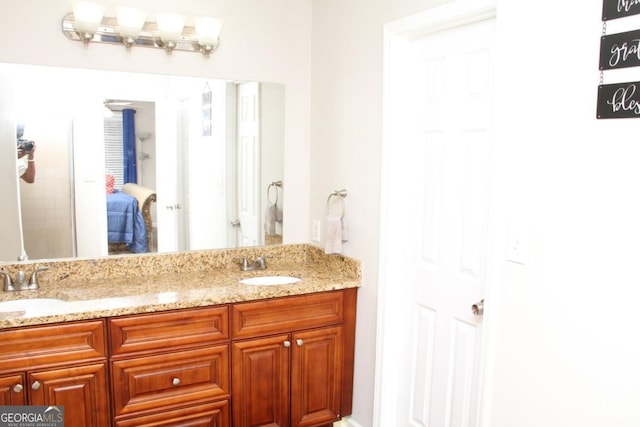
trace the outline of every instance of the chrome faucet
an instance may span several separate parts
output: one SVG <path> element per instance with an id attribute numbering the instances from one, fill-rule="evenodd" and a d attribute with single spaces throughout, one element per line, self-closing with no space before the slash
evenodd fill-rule
<path id="1" fill-rule="evenodd" d="M 49 270 L 49 267 L 40 267 L 35 269 L 27 281 L 25 272 L 21 270 L 17 272 L 16 276 L 15 281 L 11 279 L 10 273 L 4 271 L 0 271 L 0 274 L 4 275 L 4 285 L 3 290 L 6 292 L 17 291 L 32 290 L 39 289 L 38 276 L 39 271 Z"/>
<path id="2" fill-rule="evenodd" d="M 242 271 L 265 270 L 267 267 L 266 262 L 266 258 L 271 258 L 268 256 L 261 256 L 257 258 L 251 263 L 246 257 L 241 257 L 235 258 L 241 261 L 241 269 Z"/>

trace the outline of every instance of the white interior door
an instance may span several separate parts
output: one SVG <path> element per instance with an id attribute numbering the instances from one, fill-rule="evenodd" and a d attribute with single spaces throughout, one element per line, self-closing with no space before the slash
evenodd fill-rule
<path id="1" fill-rule="evenodd" d="M 450 427 L 478 426 L 482 353 L 482 317 L 472 314 L 471 306 L 484 298 L 489 257 L 489 215 L 492 107 L 492 60 L 495 19 L 484 20 L 412 37 L 401 50 L 409 64 L 392 64 L 390 68 L 405 66 L 404 86 L 392 88 L 390 106 L 394 111 L 387 113 L 393 130 L 384 154 L 389 161 L 384 196 L 382 243 L 383 281 L 395 281 L 386 285 L 394 294 L 386 303 L 386 329 L 383 360 L 383 386 L 389 388 L 381 393 L 394 399 L 391 412 L 383 410 L 381 425 Z M 387 351 L 388 343 L 393 343 L 393 350 Z"/>
<path id="2" fill-rule="evenodd" d="M 185 236 L 181 195 L 183 174 L 181 170 L 182 162 L 179 146 L 179 142 L 182 138 L 182 114 L 180 101 L 167 99 L 156 101 L 156 153 L 157 163 L 165 166 L 156 173 L 157 214 L 158 252 L 173 252 L 184 250 L 184 236 Z"/>
<path id="3" fill-rule="evenodd" d="M 237 136 L 238 144 L 237 156 L 238 164 L 238 209 L 240 224 L 239 230 L 240 234 L 238 241 L 238 246 L 255 246 L 260 244 L 260 221 L 259 212 L 260 208 L 259 189 L 260 166 L 259 109 L 259 85 L 255 82 L 239 84 L 237 88 L 238 94 L 237 100 L 238 112 Z"/>

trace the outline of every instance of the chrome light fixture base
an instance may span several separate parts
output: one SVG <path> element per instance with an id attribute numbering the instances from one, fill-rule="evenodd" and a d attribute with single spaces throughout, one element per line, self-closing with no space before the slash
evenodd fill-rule
<path id="1" fill-rule="evenodd" d="M 95 33 L 80 32 L 76 30 L 76 22 L 73 13 L 69 13 L 62 19 L 62 31 L 69 40 L 80 41 L 85 44 L 94 43 L 104 43 L 124 45 L 128 48 L 135 46 L 148 47 L 163 49 L 168 53 L 175 51 L 200 52 L 205 56 L 209 56 L 219 45 L 200 45 L 195 27 L 185 26 L 179 40 L 168 42 L 163 41 L 157 23 L 153 22 L 146 22 L 137 38 L 121 36 L 118 32 L 117 18 L 107 17 L 103 17 L 102 21 Z"/>

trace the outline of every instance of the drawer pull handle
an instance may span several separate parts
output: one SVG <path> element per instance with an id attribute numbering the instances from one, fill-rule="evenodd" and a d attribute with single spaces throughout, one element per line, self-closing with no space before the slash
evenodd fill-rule
<path id="1" fill-rule="evenodd" d="M 298 339 L 297 338 L 296 343 L 298 346 L 302 346 L 304 343 L 302 339 Z"/>
<path id="2" fill-rule="evenodd" d="M 13 388 L 13 392 L 17 393 L 21 393 L 22 392 L 24 388 L 22 384 L 15 384 Z"/>
<path id="3" fill-rule="evenodd" d="M 32 384 L 31 388 L 34 390 L 39 390 L 41 386 L 41 383 L 38 381 L 34 381 Z"/>
<path id="4" fill-rule="evenodd" d="M 179 386 L 181 382 L 182 381 L 178 378 L 177 377 L 173 378 L 172 383 L 175 386 Z"/>
<path id="5" fill-rule="evenodd" d="M 284 341 L 283 343 L 284 347 L 288 347 L 287 348 L 291 346 L 291 342 L 287 340 L 288 341 Z"/>

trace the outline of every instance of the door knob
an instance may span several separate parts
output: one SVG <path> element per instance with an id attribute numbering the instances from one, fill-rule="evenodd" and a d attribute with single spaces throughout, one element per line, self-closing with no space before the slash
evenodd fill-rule
<path id="1" fill-rule="evenodd" d="M 40 389 L 41 385 L 42 384 L 38 381 L 34 381 L 32 384 L 31 388 L 34 390 L 36 390 Z"/>
<path id="2" fill-rule="evenodd" d="M 484 309 L 484 299 L 480 300 L 482 301 L 476 303 L 472 305 L 471 309 L 473 314 L 477 316 L 479 316 L 483 315 Z"/>
<path id="3" fill-rule="evenodd" d="M 24 388 L 22 384 L 15 384 L 13 388 L 13 392 L 16 393 L 20 393 L 22 392 Z"/>

